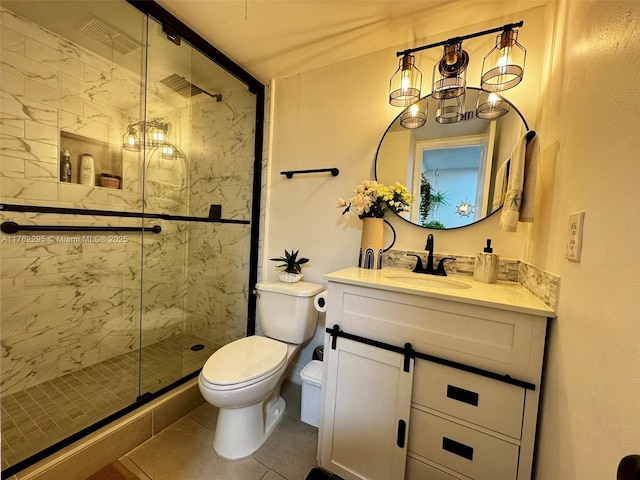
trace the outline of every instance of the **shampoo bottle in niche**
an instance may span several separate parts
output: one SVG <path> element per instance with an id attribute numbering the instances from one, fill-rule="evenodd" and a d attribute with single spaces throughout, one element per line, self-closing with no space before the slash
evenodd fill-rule
<path id="1" fill-rule="evenodd" d="M 487 244 L 483 251 L 476 253 L 474 273 L 474 280 L 486 283 L 496 283 L 498 270 L 499 255 L 494 253 L 491 244 L 491 239 L 487 239 Z"/>
<path id="2" fill-rule="evenodd" d="M 64 150 L 61 158 L 60 167 L 60 182 L 71 182 L 72 168 L 70 160 L 70 154 L 69 150 Z"/>
<path id="3" fill-rule="evenodd" d="M 83 153 L 81 158 L 79 176 L 79 183 L 84 185 L 88 185 L 95 186 L 95 172 L 94 159 L 92 154 L 87 153 Z"/>

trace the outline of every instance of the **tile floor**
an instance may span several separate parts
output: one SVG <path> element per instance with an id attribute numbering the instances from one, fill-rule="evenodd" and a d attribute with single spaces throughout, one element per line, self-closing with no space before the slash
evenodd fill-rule
<path id="1" fill-rule="evenodd" d="M 300 420 L 300 386 L 287 382 L 283 385 L 282 394 L 287 404 L 285 414 L 276 429 L 262 447 L 251 456 L 245 459 L 230 461 L 216 456 L 212 446 L 217 410 L 208 404 L 204 404 L 119 460 L 143 480 L 304 480 L 309 472 L 316 464 L 317 436 L 318 430 Z"/>
<path id="2" fill-rule="evenodd" d="M 6 468 L 53 444 L 107 416 L 133 403 L 140 392 L 156 391 L 163 387 L 200 368 L 218 346 L 208 344 L 204 349 L 194 351 L 189 348 L 192 344 L 202 343 L 202 339 L 184 334 L 174 336 L 145 347 L 140 351 L 129 352 L 18 392 L 2 396 L 1 402 L 2 442 L 2 469 Z"/>

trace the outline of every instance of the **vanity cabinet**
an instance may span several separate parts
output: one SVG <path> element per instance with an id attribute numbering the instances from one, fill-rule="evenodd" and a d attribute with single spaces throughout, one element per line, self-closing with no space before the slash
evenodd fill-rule
<path id="1" fill-rule="evenodd" d="M 324 417 L 323 428 L 328 442 L 324 451 L 323 466 L 346 480 L 354 480 L 364 478 L 371 480 L 403 480 L 407 450 L 406 440 L 407 436 L 406 426 L 409 420 L 413 374 L 413 360 L 405 370 L 402 355 L 340 337 L 331 356 L 325 360 L 328 373 L 324 386 L 326 411 L 331 413 Z"/>
<path id="2" fill-rule="evenodd" d="M 475 479 L 480 480 L 530 480 L 531 476 L 547 320 L 554 312 L 517 285 L 497 285 L 493 296 L 485 295 L 486 285 L 473 292 L 453 292 L 404 287 L 381 280 L 381 274 L 348 269 L 326 276 L 329 281 L 326 324 L 329 329 L 336 325 L 347 334 L 402 348 L 408 341 L 416 353 L 411 391 L 404 479 L 411 480 Z M 319 458 L 321 466 L 340 475 L 329 459 L 341 455 L 332 436 L 337 411 L 352 409 L 362 421 L 377 422 L 380 415 L 366 402 L 360 406 L 358 396 L 341 398 L 339 382 L 341 365 L 336 350 L 331 350 L 335 334 L 327 333 L 325 340 L 325 383 L 322 420 L 320 429 Z M 355 378 L 377 378 L 380 373 L 373 367 L 359 374 L 349 373 Z M 383 357 L 389 353 L 385 349 L 368 346 L 371 358 Z M 392 431 L 384 441 L 391 449 L 395 446 L 396 436 Z M 355 475 L 343 478 L 373 480 L 375 476 Z M 359 445 L 351 444 L 349 455 L 357 455 Z M 338 334 L 337 345 L 347 341 Z M 340 406 L 339 400 L 350 404 Z"/>

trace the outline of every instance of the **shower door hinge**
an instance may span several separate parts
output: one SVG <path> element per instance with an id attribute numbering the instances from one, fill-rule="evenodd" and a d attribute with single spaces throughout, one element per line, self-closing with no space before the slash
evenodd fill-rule
<path id="1" fill-rule="evenodd" d="M 163 31 L 166 35 L 168 39 L 177 45 L 180 45 L 181 42 L 180 37 L 177 30 L 173 27 L 165 23 L 164 25 L 163 23 Z"/>

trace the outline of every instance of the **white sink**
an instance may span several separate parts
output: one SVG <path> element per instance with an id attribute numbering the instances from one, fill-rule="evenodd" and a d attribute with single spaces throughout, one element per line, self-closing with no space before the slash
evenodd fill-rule
<path id="1" fill-rule="evenodd" d="M 392 281 L 414 286 L 419 286 L 429 288 L 452 289 L 462 289 L 471 288 L 471 285 L 444 277 L 435 277 L 427 274 L 409 273 L 397 273 L 395 274 L 386 274 L 385 278 Z"/>

